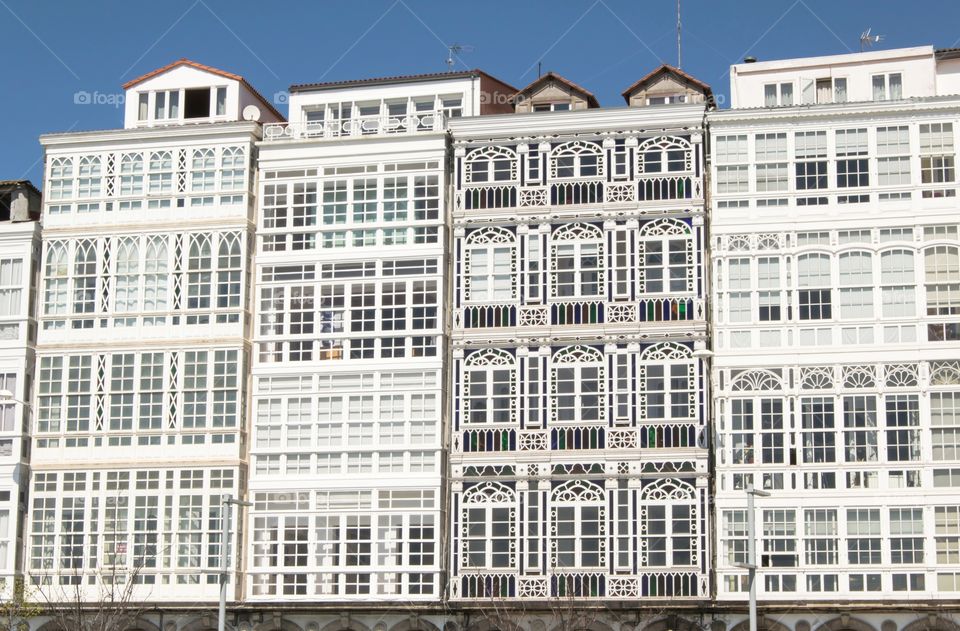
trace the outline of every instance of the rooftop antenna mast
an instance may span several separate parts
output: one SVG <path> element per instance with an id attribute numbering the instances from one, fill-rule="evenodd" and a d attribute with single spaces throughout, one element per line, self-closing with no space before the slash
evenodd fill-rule
<path id="1" fill-rule="evenodd" d="M 677 68 L 680 69 L 681 67 L 681 7 L 681 0 L 677 0 L 677 7 L 676 11 L 677 15 L 677 21 L 676 25 L 677 35 Z"/>
<path id="2" fill-rule="evenodd" d="M 860 44 L 860 51 L 863 52 L 866 48 L 870 48 L 875 44 L 877 44 L 884 40 L 884 35 L 879 34 L 875 35 L 871 35 L 872 28 L 869 28 L 862 33 L 859 40 Z"/>
<path id="3" fill-rule="evenodd" d="M 455 64 L 455 56 L 461 53 L 469 53 L 474 51 L 473 46 L 453 43 L 447 46 L 448 50 L 448 56 L 445 62 L 449 69 L 452 70 Z"/>

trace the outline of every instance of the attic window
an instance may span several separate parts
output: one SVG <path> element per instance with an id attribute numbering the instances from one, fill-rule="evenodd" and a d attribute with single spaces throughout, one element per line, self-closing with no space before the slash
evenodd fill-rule
<path id="1" fill-rule="evenodd" d="M 563 102 L 561 103 L 543 103 L 533 105 L 533 112 L 560 111 L 569 111 L 572 105 L 568 102 Z"/>
<path id="2" fill-rule="evenodd" d="M 185 95 L 184 118 L 188 119 L 205 118 L 210 116 L 210 108 L 211 94 L 209 88 L 185 89 Z"/>
<path id="3" fill-rule="evenodd" d="M 646 100 L 648 105 L 656 105 L 676 103 L 686 103 L 686 94 L 681 94 L 679 95 L 674 95 L 655 97 L 650 97 Z"/>

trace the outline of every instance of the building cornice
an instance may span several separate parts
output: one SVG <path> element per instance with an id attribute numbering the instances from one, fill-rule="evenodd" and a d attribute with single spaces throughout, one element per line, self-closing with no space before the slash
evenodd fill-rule
<path id="1" fill-rule="evenodd" d="M 514 138 L 586 133 L 591 132 L 624 132 L 657 129 L 701 129 L 706 108 L 703 104 L 677 105 L 661 107 L 628 107 L 592 109 L 561 112 L 543 112 L 490 115 L 449 120 L 449 129 L 458 143 L 475 138 Z"/>
<path id="2" fill-rule="evenodd" d="M 130 128 L 106 130 L 43 134 L 38 138 L 43 147 L 67 147 L 76 145 L 141 142 L 212 137 L 243 134 L 251 136 L 253 140 L 259 140 L 262 136 L 261 123 L 248 121 L 235 121 L 237 122 L 176 125 L 160 127 Z"/>
<path id="3" fill-rule="evenodd" d="M 861 117 L 884 117 L 922 113 L 948 112 L 955 114 L 960 106 L 960 96 L 938 96 L 879 102 L 870 101 L 845 103 L 803 105 L 784 107 L 728 109 L 710 111 L 707 115 L 708 125 L 722 125 L 732 123 L 766 121 L 786 121 L 820 119 L 845 119 Z"/>

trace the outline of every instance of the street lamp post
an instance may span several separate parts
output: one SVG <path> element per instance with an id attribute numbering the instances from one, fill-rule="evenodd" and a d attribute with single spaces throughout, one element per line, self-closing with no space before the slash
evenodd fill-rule
<path id="1" fill-rule="evenodd" d="M 250 507 L 253 503 L 234 498 L 228 494 L 223 494 L 222 499 L 221 522 L 222 529 L 221 534 L 220 577 L 220 586 L 218 620 L 218 631 L 226 631 L 226 596 L 229 573 L 228 565 L 229 545 L 228 541 L 230 532 L 229 523 L 231 512 L 231 505 L 244 506 Z"/>
<path id="2" fill-rule="evenodd" d="M 736 563 L 734 566 L 748 570 L 749 596 L 749 631 L 758 631 L 757 616 L 756 577 L 757 566 L 756 551 L 756 539 L 755 496 L 769 497 L 770 493 L 766 491 L 755 489 L 752 482 L 747 484 L 747 520 L 748 530 L 747 553 L 747 563 Z"/>

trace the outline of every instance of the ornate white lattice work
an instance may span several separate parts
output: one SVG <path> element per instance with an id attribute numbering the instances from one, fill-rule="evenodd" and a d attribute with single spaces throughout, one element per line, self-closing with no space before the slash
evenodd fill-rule
<path id="1" fill-rule="evenodd" d="M 758 369 L 745 371 L 735 377 L 731 386 L 731 390 L 735 392 L 781 390 L 783 386 L 781 377 L 773 372 L 768 370 Z"/>

